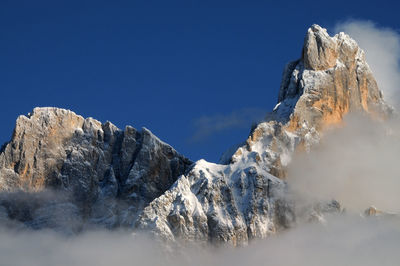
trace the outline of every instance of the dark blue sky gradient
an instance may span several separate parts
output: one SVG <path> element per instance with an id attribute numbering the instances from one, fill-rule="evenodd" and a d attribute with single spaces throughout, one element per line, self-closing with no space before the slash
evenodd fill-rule
<path id="1" fill-rule="evenodd" d="M 337 22 L 352 19 L 372 20 L 380 25 L 399 29 L 398 11 L 400 6 L 397 1 L 219 1 L 100 1 L 40 1 L 0 0 L 0 90 L 1 94 L 0 117 L 0 143 L 9 140 L 17 115 L 29 113 L 35 106 L 55 106 L 70 109 L 86 117 L 91 116 L 103 122 L 109 120 L 121 128 L 128 124 L 138 128 L 145 126 L 162 139 L 193 160 L 204 158 L 216 162 L 222 152 L 234 144 L 246 139 L 252 121 L 239 126 L 220 131 L 195 141 L 190 140 L 196 132 L 195 121 L 201 117 L 229 114 L 248 108 L 256 108 L 268 111 L 275 105 L 283 67 L 286 62 L 299 58 L 306 29 L 315 22 L 331 30 Z"/>

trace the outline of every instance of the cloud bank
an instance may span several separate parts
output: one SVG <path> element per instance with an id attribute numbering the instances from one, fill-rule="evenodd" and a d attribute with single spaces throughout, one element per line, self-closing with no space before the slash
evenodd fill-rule
<path id="1" fill-rule="evenodd" d="M 254 265 L 295 266 L 325 265 L 329 266 L 344 265 L 360 266 L 379 265 L 397 265 L 400 258 L 398 247 L 400 240 L 399 220 L 362 219 L 356 216 L 342 215 L 338 217 L 331 217 L 327 224 L 306 224 L 265 240 L 254 242 L 246 247 L 233 249 L 229 248 L 204 247 L 183 245 L 166 248 L 162 244 L 144 236 L 135 236 L 121 232 L 93 232 L 71 237 L 61 236 L 48 231 L 14 233 L 9 231 L 0 231 L 0 249 L 1 265 L 27 266 L 51 266 L 56 265 L 60 266 L 81 265 L 88 266 L 129 265 L 152 266 L 157 265 L 174 266 L 199 265 L 220 266 L 233 266 Z"/>
<path id="2" fill-rule="evenodd" d="M 336 199 L 347 209 L 357 212 L 361 212 L 372 205 L 382 210 L 390 212 L 400 212 L 400 169 L 399 165 L 400 151 L 400 121 L 396 119 L 392 121 L 383 122 L 373 121 L 361 115 L 352 114 L 345 118 L 345 124 L 343 128 L 333 129 L 324 136 L 320 144 L 308 154 L 298 154 L 289 167 L 288 174 L 290 187 L 297 197 L 309 202 L 324 200 Z"/>

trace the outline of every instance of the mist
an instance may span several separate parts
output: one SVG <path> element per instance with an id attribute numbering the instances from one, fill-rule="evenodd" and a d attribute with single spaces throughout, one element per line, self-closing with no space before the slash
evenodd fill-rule
<path id="1" fill-rule="evenodd" d="M 333 199 L 338 200 L 346 209 L 360 212 L 371 206 L 389 212 L 400 212 L 400 169 L 399 165 L 400 151 L 400 131 L 398 119 L 382 122 L 372 120 L 362 115 L 352 114 L 345 118 L 343 127 L 329 130 L 325 135 L 319 145 L 308 154 L 298 154 L 289 167 L 288 172 L 290 188 L 296 198 L 311 202 Z"/>
<path id="2" fill-rule="evenodd" d="M 330 217 L 326 224 L 315 223 L 305 224 L 264 240 L 252 242 L 249 246 L 240 248 L 194 246 L 169 244 L 169 246 L 143 235 L 134 235 L 124 232 L 91 232 L 72 237 L 68 237 L 49 231 L 28 231 L 22 232 L 0 231 L 0 265 L 21 265 L 44 266 L 57 265 L 61 266 L 72 265 L 98 266 L 107 265 L 123 266 L 128 265 L 179 265 L 214 265 L 219 266 L 238 265 L 280 265 L 285 266 L 296 265 L 301 266 L 322 265 L 397 265 L 400 258 L 398 251 L 398 244 L 400 240 L 399 218 L 381 220 L 375 216 L 367 219 L 347 214 L 342 214 Z"/>

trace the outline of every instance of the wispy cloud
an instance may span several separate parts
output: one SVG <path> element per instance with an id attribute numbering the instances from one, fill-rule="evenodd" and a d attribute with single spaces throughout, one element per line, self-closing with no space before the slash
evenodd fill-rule
<path id="1" fill-rule="evenodd" d="M 381 27 L 371 21 L 354 20 L 342 22 L 337 24 L 335 28 L 336 32 L 342 31 L 347 33 L 357 41 L 360 46 L 366 53 L 366 59 L 371 68 L 378 83 L 379 88 L 383 91 L 385 100 L 396 107 L 400 106 L 400 39 L 400 34 L 393 29 Z"/>
<path id="2" fill-rule="evenodd" d="M 221 114 L 222 113 L 207 116 L 203 116 L 193 121 L 194 135 L 188 140 L 191 142 L 198 142 L 205 139 L 213 134 L 217 133 L 231 129 L 246 128 L 250 128 L 253 123 L 259 122 L 264 118 L 267 113 L 266 109 L 258 108 L 241 108 L 243 109 L 235 110 L 229 113 Z"/>

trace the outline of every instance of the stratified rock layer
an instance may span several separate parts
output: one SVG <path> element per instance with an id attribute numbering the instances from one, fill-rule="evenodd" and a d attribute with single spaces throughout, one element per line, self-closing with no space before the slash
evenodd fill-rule
<path id="1" fill-rule="evenodd" d="M 232 152 L 224 154 L 221 164 L 210 163 L 203 160 L 193 163 L 161 141 L 145 128 L 140 131 L 128 126 L 122 131 L 109 122 L 103 124 L 92 118 L 83 118 L 70 111 L 54 108 L 36 108 L 31 115 L 18 117 L 12 140 L 3 147 L 0 154 L 0 216 L 0 222 L 38 229 L 47 228 L 72 233 L 94 226 L 112 228 L 119 227 L 150 231 L 160 237 L 173 241 L 178 239 L 241 245 L 254 238 L 264 238 L 279 231 L 290 227 L 296 220 L 293 202 L 286 200 L 285 168 L 290 162 L 294 151 L 308 150 L 319 141 L 325 128 L 342 123 L 343 116 L 352 111 L 361 111 L 375 118 L 386 118 L 393 110 L 385 103 L 364 57 L 364 53 L 350 37 L 343 33 L 330 37 L 324 28 L 314 25 L 307 32 L 303 49 L 302 58 L 287 65 L 284 71 L 277 105 L 264 122 L 257 125 L 252 131 L 246 142 Z M 315 209 L 309 216 L 319 219 L 324 211 L 340 211 L 340 205 L 335 202 Z"/>

